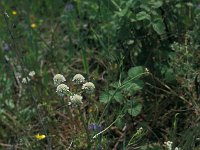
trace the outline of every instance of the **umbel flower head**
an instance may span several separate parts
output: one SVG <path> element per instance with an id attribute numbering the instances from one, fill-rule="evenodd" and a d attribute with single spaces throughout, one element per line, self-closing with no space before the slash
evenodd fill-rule
<path id="1" fill-rule="evenodd" d="M 73 78 L 72 81 L 76 83 L 77 84 L 79 84 L 85 82 L 85 80 L 84 76 L 80 74 L 76 74 Z"/>
<path id="2" fill-rule="evenodd" d="M 65 77 L 64 76 L 60 74 L 56 74 L 53 79 L 55 87 L 56 86 L 57 86 L 62 83 L 66 81 Z"/>
<path id="3" fill-rule="evenodd" d="M 64 84 L 61 84 L 57 86 L 56 92 L 57 92 L 59 96 L 63 96 L 69 94 L 70 93 L 69 88 L 68 86 Z"/>
<path id="4" fill-rule="evenodd" d="M 81 95 L 75 94 L 72 96 L 70 96 L 71 104 L 73 106 L 80 106 L 83 102 L 82 101 L 83 97 Z"/>
<path id="5" fill-rule="evenodd" d="M 91 82 L 85 82 L 87 83 L 83 84 L 82 89 L 86 91 L 88 93 L 92 93 L 95 89 L 95 87 L 93 83 Z"/>

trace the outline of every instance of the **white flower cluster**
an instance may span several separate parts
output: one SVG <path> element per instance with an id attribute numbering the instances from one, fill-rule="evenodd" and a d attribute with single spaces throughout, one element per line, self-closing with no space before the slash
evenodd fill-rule
<path id="1" fill-rule="evenodd" d="M 59 96 L 64 96 L 70 94 L 69 88 L 66 84 L 62 83 L 66 81 L 65 77 L 61 74 L 57 74 L 53 77 L 54 85 L 57 86 L 56 91 Z"/>
<path id="2" fill-rule="evenodd" d="M 76 84 L 83 84 L 81 89 L 85 91 L 87 93 L 92 93 L 94 91 L 95 87 L 93 83 L 91 82 L 85 82 L 85 78 L 84 76 L 80 74 L 76 74 L 73 78 L 72 81 Z M 73 106 L 79 106 L 83 103 L 82 101 L 83 97 L 81 95 L 75 94 L 72 96 L 70 96 L 71 104 Z"/>
<path id="3" fill-rule="evenodd" d="M 83 75 L 79 74 L 77 74 L 73 77 L 72 81 L 76 83 L 76 84 L 80 84 L 85 82 L 85 77 L 84 79 Z"/>
<path id="4" fill-rule="evenodd" d="M 66 81 L 66 80 L 64 76 L 60 74 L 56 74 L 53 79 L 55 87 L 56 86 L 57 86 Z"/>
<path id="5" fill-rule="evenodd" d="M 83 97 L 79 94 L 75 94 L 69 90 L 69 88 L 66 84 L 62 83 L 66 81 L 66 80 L 64 76 L 60 74 L 56 74 L 53 78 L 54 83 L 55 87 L 56 85 L 57 87 L 56 91 L 59 96 L 65 96 L 65 95 L 69 96 L 70 100 L 69 105 L 76 106 L 74 107 L 80 106 L 83 102 L 82 103 Z M 72 81 L 76 84 L 83 84 L 81 89 L 87 93 L 91 93 L 94 92 L 95 88 L 94 84 L 91 82 L 85 82 L 85 78 L 84 76 L 80 74 L 76 74 L 73 78 Z"/>
<path id="6" fill-rule="evenodd" d="M 35 71 L 30 71 L 28 75 L 29 75 L 29 76 L 22 78 L 22 83 L 24 84 L 28 84 L 26 83 L 30 82 L 31 78 L 30 80 L 30 76 L 32 79 L 35 75 Z"/>
<path id="7" fill-rule="evenodd" d="M 73 78 L 72 81 L 76 83 L 74 84 L 79 84 L 84 83 L 82 86 L 82 90 L 83 90 L 87 93 L 89 94 L 93 92 L 94 92 L 95 88 L 94 84 L 91 82 L 85 82 L 85 77 L 84 76 L 80 74 L 76 74 Z"/>
<path id="8" fill-rule="evenodd" d="M 167 150 L 172 150 L 172 146 L 173 142 L 171 141 L 166 141 L 168 142 L 164 142 L 165 147 L 166 145 Z"/>
<path id="9" fill-rule="evenodd" d="M 83 102 L 82 101 L 83 97 L 81 95 L 75 94 L 72 96 L 70 96 L 71 104 L 71 105 L 76 107 L 81 105 Z"/>
<path id="10" fill-rule="evenodd" d="M 66 95 L 70 93 L 69 88 L 68 86 L 64 84 L 60 84 L 59 86 L 58 84 L 56 91 L 58 94 L 58 95 L 62 96 Z"/>
<path id="11" fill-rule="evenodd" d="M 87 83 L 83 84 L 82 89 L 86 91 L 86 93 L 90 93 L 94 92 L 95 88 L 94 84 L 91 82 L 85 82 Z"/>
<path id="12" fill-rule="evenodd" d="M 164 146 L 168 149 L 166 150 L 172 150 L 172 148 L 173 142 L 171 141 L 166 141 L 168 142 L 164 142 Z M 181 148 L 177 147 L 176 146 L 174 150 L 181 150 Z"/>

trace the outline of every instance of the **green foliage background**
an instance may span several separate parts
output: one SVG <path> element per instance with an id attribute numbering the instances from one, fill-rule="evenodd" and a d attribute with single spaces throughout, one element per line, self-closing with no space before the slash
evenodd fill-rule
<path id="1" fill-rule="evenodd" d="M 0 148 L 39 149 L 67 149 L 73 140 L 72 150 L 86 149 L 85 133 L 79 117 L 75 117 L 74 121 L 70 121 L 66 112 L 59 107 L 63 105 L 56 94 L 52 79 L 55 74 L 60 73 L 65 76 L 69 85 L 73 87 L 70 81 L 76 73 L 80 73 L 95 83 L 96 89 L 95 94 L 90 97 L 87 104 L 84 108 L 90 123 L 99 123 L 105 128 L 112 125 L 102 136 L 100 140 L 93 141 L 93 145 L 97 150 L 100 144 L 104 149 L 131 149 L 135 148 L 142 149 L 163 149 L 163 141 L 173 141 L 173 149 L 177 146 L 187 150 L 200 148 L 199 140 L 200 88 L 200 42 L 199 38 L 200 32 L 200 0 L 83 0 L 42 0 L 38 1 L 30 0 L 1 0 L 0 5 L 0 42 L 1 46 L 0 57 Z M 27 85 L 22 83 L 22 78 L 27 76 L 33 69 L 36 74 Z M 46 134 L 48 138 L 38 141 L 33 136 L 38 133 Z M 144 131 L 137 136 L 136 132 L 141 126 Z M 31 27 L 32 23 L 36 24 L 36 28 Z M 11 12 L 17 11 L 16 16 Z"/>

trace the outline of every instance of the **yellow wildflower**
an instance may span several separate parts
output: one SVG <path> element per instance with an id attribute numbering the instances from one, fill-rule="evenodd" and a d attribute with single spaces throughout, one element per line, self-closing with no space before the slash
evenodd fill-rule
<path id="1" fill-rule="evenodd" d="M 35 137 L 37 140 L 41 140 L 45 138 L 46 136 L 42 134 L 36 134 Z"/>
<path id="2" fill-rule="evenodd" d="M 17 13 L 14 9 L 12 12 L 13 15 L 17 15 Z"/>
<path id="3" fill-rule="evenodd" d="M 34 23 L 32 23 L 31 26 L 31 28 L 36 28 L 38 26 Z"/>

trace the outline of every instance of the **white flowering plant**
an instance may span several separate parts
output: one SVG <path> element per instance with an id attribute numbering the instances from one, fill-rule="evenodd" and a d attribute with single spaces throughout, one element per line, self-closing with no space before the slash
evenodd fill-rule
<path id="1" fill-rule="evenodd" d="M 92 94 L 93 93 L 95 89 L 95 85 L 91 82 L 86 82 L 85 77 L 83 75 L 79 74 L 77 74 L 73 77 L 72 82 L 76 85 L 80 85 L 82 84 L 81 88 L 79 90 L 77 86 L 73 91 L 71 87 L 71 89 L 65 84 L 63 83 L 66 81 L 65 77 L 61 74 L 57 74 L 53 77 L 54 85 L 57 86 L 56 91 L 58 95 L 62 97 L 66 96 L 69 97 L 69 101 L 68 104 L 72 106 L 81 106 L 83 98 L 82 93 Z"/>
<path id="2" fill-rule="evenodd" d="M 84 110 L 80 107 L 83 106 L 84 101 L 88 102 L 83 98 L 82 94 L 90 95 L 95 91 L 95 87 L 94 83 L 86 81 L 84 76 L 80 74 L 76 74 L 73 78 L 72 81 L 74 85 L 74 87 L 67 87 L 69 86 L 65 84 L 66 80 L 64 76 L 61 74 L 56 74 L 53 78 L 54 84 L 56 87 L 56 93 L 60 96 L 61 96 L 63 101 L 63 105 L 66 106 L 67 109 L 69 114 L 71 114 L 70 108 L 74 108 L 78 110 L 78 114 L 84 126 L 87 137 L 87 146 L 89 150 L 91 147 L 91 140 L 89 131 L 88 127 L 89 123 L 84 111 L 82 111 Z M 65 98 L 67 98 L 68 101 L 66 103 L 68 105 L 65 105 Z"/>

